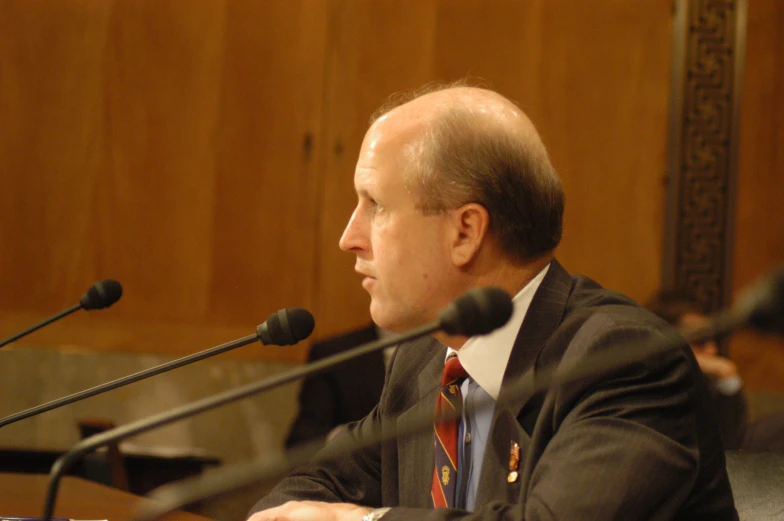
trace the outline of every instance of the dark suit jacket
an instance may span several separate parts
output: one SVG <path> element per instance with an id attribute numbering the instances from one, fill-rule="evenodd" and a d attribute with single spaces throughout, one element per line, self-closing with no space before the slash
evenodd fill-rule
<path id="1" fill-rule="evenodd" d="M 330 431 L 337 426 L 362 419 L 378 404 L 383 387 L 385 370 L 382 351 L 377 351 L 341 364 L 330 370 L 305 379 L 299 395 L 299 412 L 290 429 L 286 442 L 286 447 L 291 448 L 299 444 L 321 438 L 325 438 Z M 371 325 L 364 328 L 319 342 L 312 346 L 307 362 L 313 362 L 379 339 L 375 325 Z"/>
<path id="2" fill-rule="evenodd" d="M 634 349 L 634 342 L 654 338 L 678 338 L 675 330 L 627 298 L 603 289 L 588 278 L 571 276 L 554 260 L 531 304 L 517 338 L 504 377 L 499 403 L 495 410 L 480 477 L 476 513 L 445 509 L 428 510 L 434 451 L 432 431 L 384 443 L 341 460 L 307 466 L 295 471 L 254 507 L 256 511 L 294 499 L 344 501 L 371 506 L 396 506 L 384 516 L 385 521 L 418 519 L 547 520 L 628 519 L 737 520 L 719 434 L 708 390 L 688 345 L 600 377 L 588 378 L 533 395 L 510 396 L 510 385 L 533 369 L 559 362 L 567 367 L 579 364 L 587 355 L 606 348 Z M 414 417 L 432 413 L 446 349 L 430 338 L 398 347 L 387 374 L 387 382 L 380 403 L 371 414 L 344 433 L 343 440 L 362 438 L 375 428 L 391 432 Z M 507 482 L 510 441 L 518 442 L 522 453 L 518 480 Z"/>
<path id="3" fill-rule="evenodd" d="M 743 390 L 731 395 L 725 395 L 720 393 L 712 382 L 708 381 L 709 386 L 718 420 L 719 427 L 722 437 L 723 445 L 726 450 L 736 450 L 742 448 L 745 432 L 748 424 L 747 409 L 745 394 Z"/>
<path id="4" fill-rule="evenodd" d="M 749 425 L 745 434 L 745 438 L 741 446 L 742 451 L 747 452 L 784 452 L 784 411 L 780 411 L 761 417 Z"/>

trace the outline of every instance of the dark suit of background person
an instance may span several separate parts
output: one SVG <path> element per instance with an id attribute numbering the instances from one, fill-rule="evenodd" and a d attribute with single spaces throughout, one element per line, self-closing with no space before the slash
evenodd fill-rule
<path id="1" fill-rule="evenodd" d="M 744 440 L 748 423 L 747 402 L 741 379 L 733 362 L 719 355 L 715 341 L 711 340 L 700 344 L 691 345 L 703 373 L 706 377 L 718 419 L 725 449 L 733 449 L 746 448 Z M 704 325 L 708 318 L 706 310 L 696 302 L 681 292 L 673 290 L 667 290 L 656 293 L 648 300 L 647 308 L 674 326 L 680 328 L 695 328 Z"/>
<path id="2" fill-rule="evenodd" d="M 600 519 L 650 519 L 705 520 L 736 519 L 719 436 L 709 394 L 689 346 L 608 376 L 594 377 L 532 396 L 509 396 L 503 389 L 534 368 L 542 368 L 559 361 L 569 366 L 576 365 L 589 354 L 606 349 L 634 349 L 633 342 L 648 338 L 668 339 L 679 333 L 627 298 L 602 288 L 585 277 L 572 277 L 554 260 L 526 315 L 507 367 L 499 400 L 510 399 L 510 404 L 495 411 L 479 484 L 477 519 L 585 519 L 598 508 L 607 514 Z M 337 462 L 299 468 L 253 508 L 257 511 L 296 498 L 331 502 L 346 501 L 373 506 L 428 508 L 433 462 L 433 433 L 429 431 L 368 450 Z M 338 435 L 360 438 L 374 428 L 395 428 L 382 420 L 401 415 L 397 422 L 432 413 L 444 363 L 445 347 L 429 337 L 399 347 L 391 362 L 390 379 L 378 406 L 367 418 Z M 451 519 L 452 510 L 437 508 L 424 517 L 421 510 L 391 509 L 383 520 L 427 519 L 432 520 Z M 514 483 L 508 483 L 510 442 L 514 441 L 521 446 L 520 476 Z M 558 512 L 548 511 L 545 505 L 558 505 Z"/>
<path id="3" fill-rule="evenodd" d="M 326 438 L 335 427 L 363 418 L 375 407 L 379 400 L 383 386 L 385 370 L 383 353 L 379 351 L 342 363 L 329 371 L 306 378 L 303 382 L 299 397 L 299 412 L 290 429 L 285 445 L 289 449 L 305 442 Z M 378 339 L 379 335 L 375 326 L 371 324 L 367 327 L 319 342 L 313 345 L 308 357 L 308 364 Z"/>

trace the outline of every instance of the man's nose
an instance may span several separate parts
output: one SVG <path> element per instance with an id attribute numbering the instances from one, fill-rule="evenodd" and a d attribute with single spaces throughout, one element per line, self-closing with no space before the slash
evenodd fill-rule
<path id="1" fill-rule="evenodd" d="M 354 251 L 361 251 L 367 249 L 367 241 L 363 238 L 363 234 L 361 232 L 361 223 L 356 210 L 352 214 L 352 215 L 339 241 L 339 246 L 342 250 L 347 252 Z"/>

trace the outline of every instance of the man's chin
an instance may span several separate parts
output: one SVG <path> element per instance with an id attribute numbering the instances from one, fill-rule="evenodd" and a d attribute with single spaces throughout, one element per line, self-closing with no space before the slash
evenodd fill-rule
<path id="1" fill-rule="evenodd" d="M 380 328 L 396 333 L 404 332 L 406 329 L 402 327 L 398 320 L 395 320 L 395 316 L 387 310 L 371 295 L 370 313 L 373 321 Z"/>
<path id="2" fill-rule="evenodd" d="M 407 332 L 424 325 L 429 322 L 419 315 L 415 317 L 400 315 L 382 307 L 376 299 L 371 299 L 370 312 L 373 322 L 379 327 L 388 331 L 399 334 Z"/>

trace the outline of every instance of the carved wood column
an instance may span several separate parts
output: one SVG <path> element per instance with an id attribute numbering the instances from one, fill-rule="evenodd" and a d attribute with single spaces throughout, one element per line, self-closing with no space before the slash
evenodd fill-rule
<path id="1" fill-rule="evenodd" d="M 668 157 L 668 184 L 665 231 L 663 284 L 668 288 L 679 288 L 712 310 L 728 305 L 731 297 L 732 243 L 740 100 L 744 57 L 746 18 L 746 0 L 674 0 L 672 76 Z"/>

